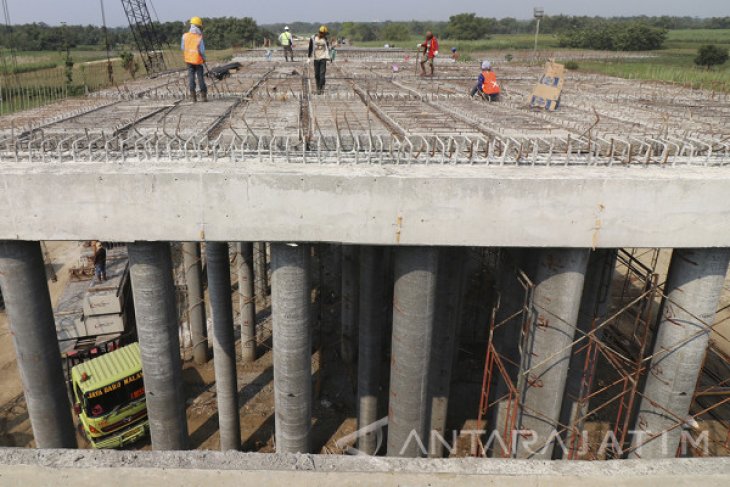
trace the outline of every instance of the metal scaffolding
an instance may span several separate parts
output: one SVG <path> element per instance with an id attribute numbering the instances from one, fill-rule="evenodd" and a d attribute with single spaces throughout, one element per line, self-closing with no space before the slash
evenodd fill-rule
<path id="1" fill-rule="evenodd" d="M 726 455 L 730 452 L 730 368 L 730 357 L 722 351 L 730 341 L 716 329 L 723 320 L 713 324 L 693 315 L 704 327 L 697 335 L 714 330 L 714 340 L 710 342 L 694 395 L 689 417 L 678 417 L 664 408 L 663 412 L 674 417 L 674 423 L 664 431 L 655 432 L 632 444 L 632 432 L 637 416 L 638 405 L 646 395 L 643 386 L 654 354 L 652 350 L 657 328 L 657 316 L 660 301 L 667 298 L 658 268 L 660 250 L 619 250 L 615 276 L 610 288 L 611 308 L 605 319 L 592 318 L 587 334 L 578 333 L 573 344 L 573 354 L 581 353 L 584 359 L 580 377 L 579 393 L 575 400 L 581 413 L 568 422 L 560 423 L 558 431 L 565 446 L 562 458 L 573 460 L 625 458 L 662 434 L 680 428 L 687 434 L 677 451 L 677 456 Z M 502 301 L 499 291 L 491 316 L 477 424 L 477 430 L 497 431 L 504 444 L 499 446 L 492 437 L 482 437 L 471 454 L 478 456 L 490 454 L 495 457 L 515 458 L 515 442 L 527 439 L 521 427 L 521 416 L 524 412 L 523 396 L 526 387 L 540 387 L 530 383 L 530 372 L 540 364 L 528 368 L 514 361 L 495 338 L 507 328 L 514 328 L 519 336 L 520 353 L 527 349 L 528 330 L 534 317 L 533 299 L 534 283 L 525 271 L 511 263 L 503 262 L 503 268 L 512 267 L 511 277 L 522 290 L 522 302 L 518 310 L 501 320 L 497 319 Z M 706 431 L 709 448 L 702 452 L 688 438 L 701 438 Z M 662 352 L 668 354 L 682 347 L 682 343 Z M 516 377 L 509 369 L 517 366 L 520 370 Z M 605 448 L 606 437 L 611 438 L 610 448 Z M 539 417 L 542 411 L 529 411 Z"/>

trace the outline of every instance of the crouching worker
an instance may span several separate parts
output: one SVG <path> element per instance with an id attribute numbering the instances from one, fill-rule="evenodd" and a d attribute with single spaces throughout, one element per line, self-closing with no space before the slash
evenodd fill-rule
<path id="1" fill-rule="evenodd" d="M 481 66 L 482 71 L 478 79 L 476 86 L 472 89 L 471 94 L 472 97 L 478 93 L 484 98 L 490 101 L 498 101 L 501 90 L 497 81 L 496 75 L 492 70 L 492 66 L 489 61 L 485 60 Z"/>

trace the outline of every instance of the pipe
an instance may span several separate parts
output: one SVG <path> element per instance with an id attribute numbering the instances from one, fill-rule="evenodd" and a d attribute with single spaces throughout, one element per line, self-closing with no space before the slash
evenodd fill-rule
<path id="1" fill-rule="evenodd" d="M 359 250 L 359 314 L 358 389 L 358 431 L 378 422 L 378 400 L 381 381 L 381 365 L 385 357 L 383 329 L 387 320 L 388 300 L 387 302 L 385 248 L 366 245 Z M 376 455 L 379 448 L 377 432 L 373 431 L 361 435 L 358 439 L 358 448 L 363 454 Z"/>
<path id="2" fill-rule="evenodd" d="M 238 390 L 236 370 L 236 355 L 232 304 L 231 295 L 231 274 L 228 243 L 223 242 L 207 242 L 206 247 L 206 253 L 208 265 L 208 283 L 213 323 L 213 343 L 215 375 L 221 451 L 240 449 L 241 444 L 240 421 L 238 403 Z"/>
<path id="3" fill-rule="evenodd" d="M 438 269 L 438 250 L 434 248 L 415 247 L 398 249 L 395 262 L 395 275 L 389 412 L 388 443 L 387 456 L 414 458 L 427 455 L 428 435 L 427 399 L 428 385 L 428 371 L 431 352 L 431 342 L 435 317 L 436 285 Z"/>
<path id="4" fill-rule="evenodd" d="M 662 304 L 653 354 L 634 431 L 641 432 L 634 435 L 630 457 L 647 459 L 674 458 L 680 441 L 683 423 L 690 414 L 690 408 L 703 363 L 727 273 L 730 259 L 730 249 L 676 249 L 673 254 L 665 287 L 665 298 Z"/>
<path id="5" fill-rule="evenodd" d="M 39 242 L 1 241 L 0 246 L 0 284 L 7 311 L 29 416 L 37 448 L 77 448 L 74 425 L 68 400 L 50 296 L 47 284 L 45 267 Z"/>
<path id="6" fill-rule="evenodd" d="M 170 244 L 165 242 L 136 242 L 128 245 L 130 268 L 138 335 L 141 352 L 148 416 L 153 450 L 184 450 L 188 448 L 188 435 L 184 396 L 182 386 L 182 368 L 174 287 Z"/>
<path id="7" fill-rule="evenodd" d="M 358 264 L 358 248 L 350 245 L 342 246 L 342 269 L 341 278 L 342 282 L 341 287 L 342 292 L 341 331 L 341 355 L 344 363 L 351 365 L 355 363 L 357 346 L 358 320 L 359 291 Z"/>
<path id="8" fill-rule="evenodd" d="M 309 453 L 312 412 L 312 371 L 311 364 L 312 330 L 310 314 L 311 300 L 310 277 L 310 246 L 301 245 L 274 243 L 272 247 L 272 301 L 275 416 L 276 453 Z"/>
<path id="9" fill-rule="evenodd" d="M 186 286 L 187 284 L 189 316 L 192 342 L 193 344 L 193 356 L 195 363 L 200 365 L 205 364 L 209 360 L 208 345 L 206 312 L 202 279 L 202 269 L 200 244 L 196 242 L 185 242 L 183 246 Z"/>
<path id="10" fill-rule="evenodd" d="M 466 248 L 442 248 L 439 253 L 435 323 L 433 331 L 429 377 L 428 402 L 430 409 L 430 420 L 429 457 L 440 458 L 444 456 L 444 443 L 440 440 L 446 438 L 446 426 L 452 370 L 457 341 L 456 333 L 462 305 Z"/>
<path id="11" fill-rule="evenodd" d="M 241 338 L 242 360 L 243 364 L 250 364 L 256 361 L 256 348 L 257 344 L 256 327 L 255 293 L 254 288 L 253 257 L 253 244 L 249 242 L 239 242 L 237 245 L 238 261 L 238 278 L 240 301 L 241 323 Z"/>
<path id="12" fill-rule="evenodd" d="M 535 432 L 530 436 L 516 445 L 518 458 L 551 459 L 555 440 L 554 433 L 560 429 L 559 422 L 562 402 L 575 332 L 589 254 L 588 249 L 546 249 L 540 251 L 534 289 L 534 315 L 528 333 L 526 346 L 522 356 L 522 367 L 520 373 L 520 388 L 522 392 L 522 406 L 519 429 Z"/>

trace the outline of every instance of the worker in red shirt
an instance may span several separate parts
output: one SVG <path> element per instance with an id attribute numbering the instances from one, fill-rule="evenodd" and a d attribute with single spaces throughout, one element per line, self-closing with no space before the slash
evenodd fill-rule
<path id="1" fill-rule="evenodd" d="M 472 97 L 478 93 L 484 98 L 490 101 L 498 101 L 499 95 L 501 91 L 500 87 L 497 81 L 496 74 L 493 72 L 491 62 L 487 60 L 482 62 L 481 67 L 482 71 L 478 78 L 476 86 L 472 89 L 471 94 Z"/>
<path id="2" fill-rule="evenodd" d="M 439 46 L 438 41 L 432 32 L 426 32 L 426 41 L 418 46 L 423 50 L 423 60 L 421 61 L 422 77 L 427 75 L 425 66 L 427 62 L 430 66 L 430 76 L 434 76 L 434 60 L 437 55 L 438 57 Z"/>

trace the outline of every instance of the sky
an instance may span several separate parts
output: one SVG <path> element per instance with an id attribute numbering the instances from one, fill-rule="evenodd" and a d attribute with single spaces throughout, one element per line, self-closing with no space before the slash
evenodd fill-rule
<path id="1" fill-rule="evenodd" d="M 153 5 L 161 21 L 175 21 L 197 16 L 217 17 L 221 16 L 252 17 L 260 24 L 296 21 L 320 22 L 349 20 L 356 21 L 410 20 L 447 20 L 450 15 L 465 12 L 473 12 L 486 17 L 512 17 L 523 19 L 532 17 L 532 7 L 543 6 L 547 15 L 554 14 L 618 16 L 651 15 L 689 16 L 698 17 L 730 16 L 729 0 L 526 0 L 510 0 L 502 2 L 481 0 L 370 0 L 364 1 L 342 0 L 146 0 Z M 64 22 L 71 24 L 101 24 L 100 0 L 7 0 L 11 21 L 15 23 L 43 22 L 54 25 Z M 104 0 L 108 26 L 127 25 L 120 0 Z"/>

